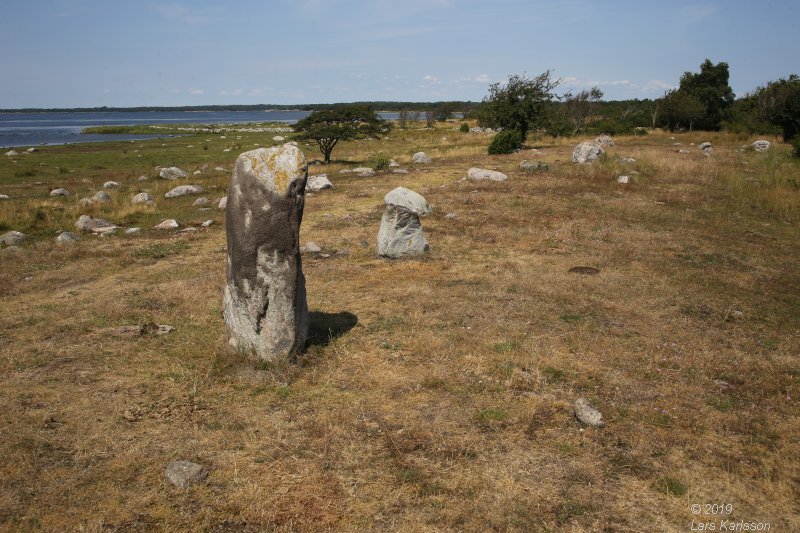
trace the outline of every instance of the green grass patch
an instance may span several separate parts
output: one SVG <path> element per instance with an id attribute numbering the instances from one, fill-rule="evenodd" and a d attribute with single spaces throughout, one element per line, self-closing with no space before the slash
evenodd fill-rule
<path id="1" fill-rule="evenodd" d="M 166 243 L 157 243 L 136 249 L 132 254 L 137 257 L 160 259 L 172 255 L 176 255 L 187 249 L 189 245 L 184 241 L 176 241 L 178 242 Z"/>
<path id="2" fill-rule="evenodd" d="M 508 414 L 505 410 L 497 408 L 486 408 L 479 411 L 479 416 L 482 420 L 491 421 L 503 421 L 508 418 Z"/>
<path id="3" fill-rule="evenodd" d="M 683 496 L 688 492 L 688 488 L 685 484 L 678 480 L 670 477 L 662 477 L 654 482 L 653 487 L 656 491 L 669 495 L 677 497 Z"/>

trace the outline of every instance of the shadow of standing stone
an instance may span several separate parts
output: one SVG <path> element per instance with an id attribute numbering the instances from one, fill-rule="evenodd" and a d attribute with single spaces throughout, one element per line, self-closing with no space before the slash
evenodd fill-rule
<path id="1" fill-rule="evenodd" d="M 342 336 L 353 328 L 358 324 L 358 317 L 352 313 L 345 311 L 337 313 L 330 313 L 315 311 L 309 314 L 309 323 L 307 347 L 316 346 L 327 346 L 331 340 L 338 338 Z"/>

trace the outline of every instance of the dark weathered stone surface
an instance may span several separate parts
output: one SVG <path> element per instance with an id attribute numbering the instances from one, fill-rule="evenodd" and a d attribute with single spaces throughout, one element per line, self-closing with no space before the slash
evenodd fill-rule
<path id="1" fill-rule="evenodd" d="M 304 206 L 304 194 L 307 178 L 307 166 L 303 154 L 296 146 L 285 144 L 271 148 L 263 148 L 243 153 L 238 157 L 228 191 L 226 215 L 227 251 L 227 283 L 224 299 L 224 315 L 232 345 L 244 352 L 253 352 L 262 360 L 267 361 L 286 356 L 303 348 L 307 337 L 308 313 L 299 245 L 299 232 Z"/>

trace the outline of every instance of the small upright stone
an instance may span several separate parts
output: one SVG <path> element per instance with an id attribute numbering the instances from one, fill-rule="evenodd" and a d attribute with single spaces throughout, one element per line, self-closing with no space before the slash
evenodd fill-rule
<path id="1" fill-rule="evenodd" d="M 204 197 L 199 197 L 201 198 L 198 198 L 193 202 L 192 207 L 205 207 L 209 205 L 211 203 L 209 199 Z"/>
<path id="2" fill-rule="evenodd" d="M 58 188 L 51 191 L 50 194 L 51 197 L 55 197 L 59 196 L 66 197 L 70 195 L 69 191 L 63 188 Z"/>
<path id="3" fill-rule="evenodd" d="M 753 142 L 751 146 L 755 151 L 760 152 L 764 152 L 770 149 L 771 145 L 769 141 L 765 140 L 758 140 Z"/>
<path id="4" fill-rule="evenodd" d="M 227 251 L 227 283 L 224 296 L 224 317 L 232 345 L 242 352 L 254 352 L 261 361 L 268 361 L 285 357 L 304 348 L 309 320 L 299 244 L 300 225 L 302 220 L 307 172 L 306 159 L 297 147 L 288 143 L 277 147 L 256 149 L 239 155 L 229 186 L 226 216 Z"/>
<path id="5" fill-rule="evenodd" d="M 227 196 L 223 197 L 219 200 L 218 207 L 219 210 L 226 210 L 227 204 Z"/>
<path id="6" fill-rule="evenodd" d="M 176 229 L 179 227 L 179 223 L 173 219 L 167 219 L 156 225 L 153 229 L 160 229 L 165 230 Z"/>
<path id="7" fill-rule="evenodd" d="M 108 181 L 103 184 L 103 188 L 109 189 L 112 188 L 117 188 L 119 187 L 119 183 L 114 181 Z"/>
<path id="8" fill-rule="evenodd" d="M 377 239 L 377 252 L 379 256 L 391 258 L 419 255 L 428 251 L 430 247 L 424 235 L 419 218 L 430 213 L 430 207 L 425 198 L 413 191 L 403 187 L 398 187 L 384 197 L 387 206 L 383 215 Z"/>

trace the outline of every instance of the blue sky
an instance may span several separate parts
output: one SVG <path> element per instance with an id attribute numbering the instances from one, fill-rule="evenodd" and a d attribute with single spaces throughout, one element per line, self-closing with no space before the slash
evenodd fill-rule
<path id="1" fill-rule="evenodd" d="M 677 83 L 684 70 L 697 71 L 704 58 L 730 63 L 733 92 L 741 95 L 770 80 L 800 72 L 797 36 L 800 32 L 800 1 L 665 1 L 385 0 L 246 0 L 222 2 L 199 0 L 145 0 L 133 1 L 90 0 L 4 1 L 0 9 L 0 108 L 40 107 L 296 103 L 321 103 L 364 100 L 481 100 L 491 82 L 504 80 L 512 73 L 538 74 L 549 68 L 564 81 L 558 91 L 598 85 L 609 99 L 657 97 Z"/>

